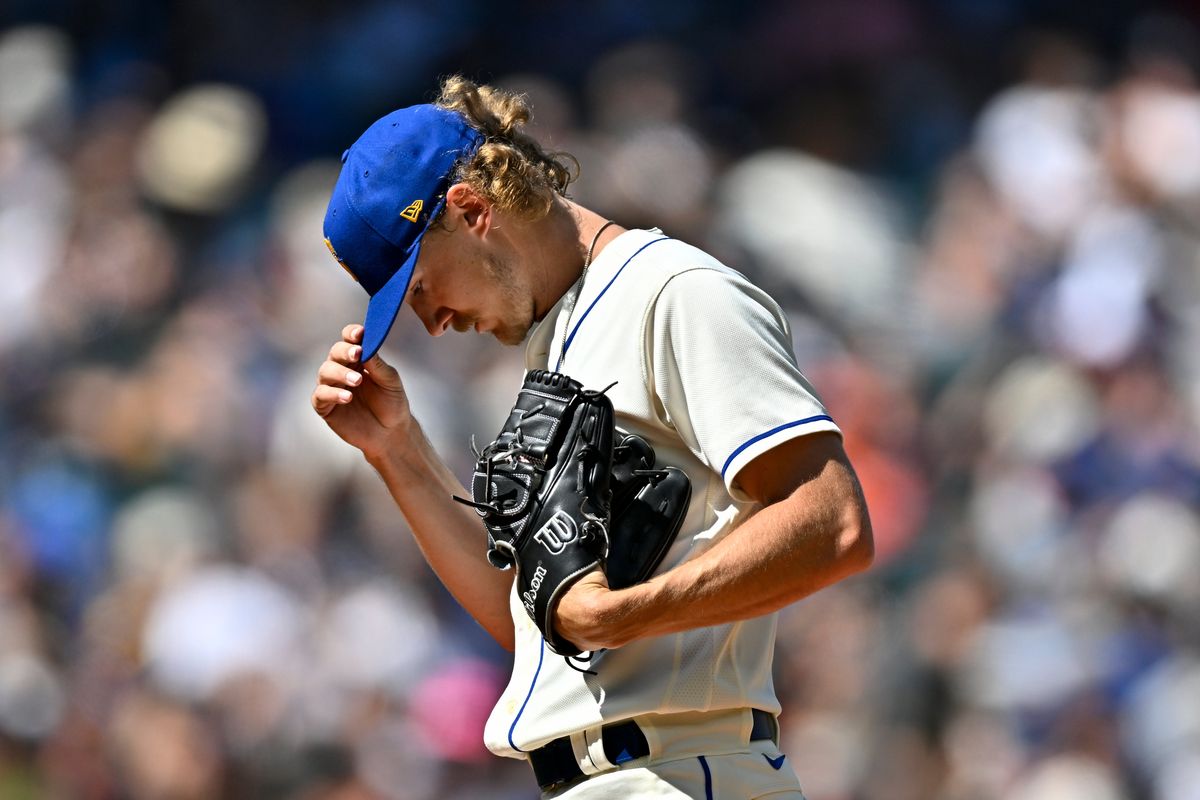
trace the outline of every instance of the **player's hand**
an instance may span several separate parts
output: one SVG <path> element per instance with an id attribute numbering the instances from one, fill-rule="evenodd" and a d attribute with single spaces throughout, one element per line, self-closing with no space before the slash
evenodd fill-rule
<path id="1" fill-rule="evenodd" d="M 381 457 L 388 452 L 390 445 L 408 432 L 412 422 L 409 404 L 398 371 L 376 354 L 365 365 L 359 363 L 363 330 L 362 325 L 347 325 L 342 332 L 342 340 L 333 345 L 326 360 L 319 366 L 317 383 L 311 398 L 313 408 L 342 439 L 361 450 L 369 461 Z"/>
<path id="2" fill-rule="evenodd" d="M 619 611 L 612 601 L 617 593 L 612 591 L 603 572 L 597 569 L 578 580 L 566 591 L 555 607 L 553 622 L 556 631 L 583 651 L 592 651 L 619 646 L 629 641 L 623 634 Z"/>

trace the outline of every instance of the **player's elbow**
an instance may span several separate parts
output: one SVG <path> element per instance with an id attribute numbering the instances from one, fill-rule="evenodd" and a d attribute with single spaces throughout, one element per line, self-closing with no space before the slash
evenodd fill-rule
<path id="1" fill-rule="evenodd" d="M 865 571 L 873 564 L 875 552 L 872 527 L 867 509 L 860 492 L 855 492 L 853 497 L 847 498 L 843 506 L 835 545 L 840 571 L 845 576 Z"/>
<path id="2" fill-rule="evenodd" d="M 864 514 L 852 524 L 844 529 L 839 539 L 839 548 L 841 555 L 841 559 L 848 573 L 852 574 L 864 571 L 872 565 L 875 553 L 872 528 L 868 517 Z"/>

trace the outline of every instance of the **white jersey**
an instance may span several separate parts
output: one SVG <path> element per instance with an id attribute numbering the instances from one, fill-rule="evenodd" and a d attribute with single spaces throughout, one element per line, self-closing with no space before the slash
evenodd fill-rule
<path id="1" fill-rule="evenodd" d="M 532 331 L 526 349 L 526 369 L 558 369 L 592 389 L 609 388 L 619 432 L 639 434 L 653 445 L 659 463 L 682 467 L 692 482 L 692 499 L 680 533 L 658 571 L 664 571 L 703 553 L 759 509 L 737 486 L 738 471 L 755 457 L 792 438 L 820 431 L 839 431 L 796 366 L 788 323 L 775 301 L 740 275 L 700 250 L 653 230 L 630 230 L 609 243 L 590 266 L 571 314 L 561 300 Z M 581 673 L 548 649 L 513 591 L 510 602 L 516 635 L 513 676 L 487 722 L 484 741 L 496 755 L 517 757 L 556 738 L 596 725 L 640 715 L 753 707 L 777 713 L 780 709 L 771 678 L 777 614 L 638 641 L 598 654 L 587 667 L 596 675 Z"/>

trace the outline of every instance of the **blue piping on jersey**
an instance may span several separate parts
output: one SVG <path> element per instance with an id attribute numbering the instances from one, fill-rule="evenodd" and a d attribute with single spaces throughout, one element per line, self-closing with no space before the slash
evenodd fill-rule
<path id="1" fill-rule="evenodd" d="M 576 323 L 573 329 L 564 343 L 555 367 L 556 371 L 560 369 L 566 354 L 577 332 L 590 312 L 620 275 L 624 269 L 635 257 L 652 244 L 670 239 L 671 237 L 664 236 L 646 243 L 631 255 L 588 307 Z"/>
<path id="2" fill-rule="evenodd" d="M 712 779 L 710 769 L 704 756 L 697 756 L 704 773 L 705 783 L 705 794 L 706 800 L 713 800 L 712 785 Z"/>
<path id="3" fill-rule="evenodd" d="M 734 459 L 743 451 L 750 446 L 759 441 L 787 429 L 816 421 L 833 421 L 829 415 L 822 414 L 783 424 L 756 436 L 747 441 L 734 450 L 728 458 L 722 468 L 721 473 L 723 480 L 727 470 Z"/>
<path id="4" fill-rule="evenodd" d="M 508 740 L 512 748 L 518 752 L 527 752 L 516 746 L 513 740 L 513 735 L 515 728 L 525 709 L 531 697 L 543 663 L 546 645 L 544 639 L 542 639 L 538 665 L 530 685 L 528 694 L 516 716 L 513 721 L 508 734 Z"/>

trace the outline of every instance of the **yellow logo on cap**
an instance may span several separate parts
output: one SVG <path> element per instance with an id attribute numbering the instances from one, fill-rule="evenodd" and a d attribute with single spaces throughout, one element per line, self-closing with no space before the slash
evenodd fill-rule
<path id="1" fill-rule="evenodd" d="M 400 213 L 401 217 L 410 221 L 416 224 L 423 207 L 423 202 L 420 198 L 414 201 Z"/>
<path id="2" fill-rule="evenodd" d="M 337 262 L 356 282 L 359 281 L 357 277 L 342 260 L 338 255 L 331 241 L 327 236 L 324 240 L 327 247 Z"/>

